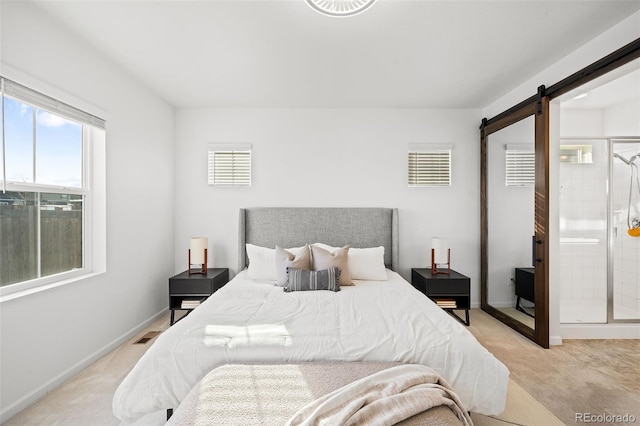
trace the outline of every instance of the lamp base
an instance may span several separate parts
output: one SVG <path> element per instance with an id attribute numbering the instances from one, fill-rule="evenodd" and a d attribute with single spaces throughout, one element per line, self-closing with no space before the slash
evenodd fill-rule
<path id="1" fill-rule="evenodd" d="M 431 248 L 431 274 L 434 275 L 439 274 L 443 274 L 450 275 L 451 271 L 450 262 L 450 249 L 448 249 L 447 256 L 447 258 L 446 269 L 440 270 L 442 269 L 438 269 L 438 267 L 435 261 L 435 249 Z"/>
<path id="2" fill-rule="evenodd" d="M 205 247 L 204 252 L 204 262 L 199 269 L 192 269 L 191 258 L 191 251 L 189 248 L 188 253 L 188 263 L 189 261 L 188 268 L 188 275 L 192 275 L 197 274 L 207 275 L 207 250 Z"/>

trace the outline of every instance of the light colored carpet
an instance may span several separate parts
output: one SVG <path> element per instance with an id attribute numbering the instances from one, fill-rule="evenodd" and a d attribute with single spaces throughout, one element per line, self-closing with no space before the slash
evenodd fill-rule
<path id="1" fill-rule="evenodd" d="M 640 340 L 625 339 L 621 340 L 565 340 L 562 345 L 543 349 L 518 333 L 498 322 L 491 316 L 480 310 L 472 310 L 471 325 L 469 329 L 482 344 L 508 367 L 511 373 L 510 378 L 519 385 L 529 394 L 566 424 L 576 424 L 576 414 L 588 413 L 592 415 L 633 416 L 640 423 Z M 622 422 L 607 422 L 603 424 L 626 424 Z"/>
<path id="2" fill-rule="evenodd" d="M 119 425 L 119 420 L 113 416 L 111 409 L 112 397 L 118 385 L 135 363 L 154 341 L 152 340 L 146 344 L 132 344 L 149 331 L 163 331 L 168 327 L 169 317 L 167 313 L 126 343 L 101 359 L 28 408 L 7 421 L 4 425 L 9 426 L 36 425 L 90 425 L 94 426 L 105 425 Z M 494 418 L 472 413 L 472 419 L 476 425 L 487 426 L 511 424 L 522 425 L 562 425 L 559 419 L 537 401 L 526 391 L 513 380 L 510 379 L 506 409 L 501 415 Z M 492 328 L 503 327 L 500 323 L 488 321 L 486 327 L 490 328 L 485 332 L 490 333 Z M 480 325 L 474 325 L 477 312 L 472 312 L 472 326 L 478 329 Z"/>
<path id="3" fill-rule="evenodd" d="M 510 378 L 508 387 L 507 402 L 505 411 L 501 415 L 489 417 L 472 413 L 471 416 L 475 426 L 487 426 L 511 424 L 515 425 L 548 426 L 565 425 L 558 418 L 538 402 L 521 387 Z"/>

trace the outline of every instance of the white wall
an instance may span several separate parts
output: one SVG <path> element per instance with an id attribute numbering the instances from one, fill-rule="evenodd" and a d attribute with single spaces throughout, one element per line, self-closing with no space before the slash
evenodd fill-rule
<path id="1" fill-rule="evenodd" d="M 229 267 L 237 273 L 238 208 L 259 206 L 399 207 L 400 239 L 400 274 L 409 279 L 411 267 L 427 267 L 431 237 L 448 237 L 452 251 L 452 267 L 472 278 L 472 303 L 479 304 L 479 110 L 386 110 L 364 109 L 331 110 L 245 109 L 181 109 L 176 114 L 177 149 L 176 154 L 176 174 L 175 271 L 183 270 L 186 266 L 188 241 L 191 236 L 208 236 L 215 267 Z M 253 183 L 251 188 L 224 188 L 207 186 L 207 144 L 213 142 L 252 143 Z M 408 188 L 407 183 L 407 150 L 410 143 L 454 143 L 452 162 L 452 188 Z"/>
<path id="2" fill-rule="evenodd" d="M 604 134 L 611 136 L 636 136 L 640 135 L 640 94 L 635 99 L 631 99 L 627 101 L 605 109 L 603 113 L 604 126 Z"/>
<path id="3" fill-rule="evenodd" d="M 561 108 L 561 126 L 560 131 L 561 137 L 601 137 L 606 133 L 603 133 L 604 114 L 602 109 L 573 109 Z"/>
<path id="4" fill-rule="evenodd" d="M 1 2 L 1 56 L 2 75 L 39 90 L 55 89 L 53 95 L 78 99 L 104 113 L 107 123 L 106 173 L 107 179 L 107 272 L 98 276 L 1 303 L 0 308 L 0 395 L 2 419 L 6 419 L 118 344 L 133 331 L 168 307 L 167 278 L 173 271 L 173 164 L 174 110 L 96 52 L 79 37 L 69 34 L 54 24 L 36 8 L 24 2 Z"/>
<path id="5" fill-rule="evenodd" d="M 490 118 L 535 94 L 538 86 L 543 85 L 548 87 L 640 37 L 640 12 L 637 12 L 564 58 L 514 89 L 483 109 L 483 116 Z M 549 324 L 550 344 L 560 344 L 562 340 L 562 332 L 560 328 L 559 305 L 559 266 L 557 261 L 559 257 L 558 216 L 558 196 L 559 140 L 560 135 L 559 116 L 559 108 L 553 105 L 550 126 L 550 199 L 548 204 L 550 212 L 550 222 L 548 232 L 550 254 L 549 311 Z"/>

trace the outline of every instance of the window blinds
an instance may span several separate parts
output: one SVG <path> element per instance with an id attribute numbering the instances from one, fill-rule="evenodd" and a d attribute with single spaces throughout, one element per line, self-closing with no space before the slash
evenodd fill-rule
<path id="1" fill-rule="evenodd" d="M 532 146 L 526 145 L 506 145 L 505 165 L 506 171 L 506 186 L 519 186 L 530 187 L 535 185 L 535 154 Z"/>
<path id="2" fill-rule="evenodd" d="M 23 102 L 48 111 L 77 122 L 90 125 L 98 128 L 105 129 L 105 121 L 102 119 L 48 96 L 8 79 L 4 77 L 0 77 L 2 81 L 3 91 L 3 95 L 17 99 Z"/>
<path id="3" fill-rule="evenodd" d="M 208 152 L 208 184 L 215 186 L 251 186 L 251 151 L 250 147 L 223 148 L 211 146 Z"/>
<path id="4" fill-rule="evenodd" d="M 427 145 L 421 147 L 410 147 L 408 154 L 408 185 L 411 187 L 436 186 L 451 186 L 451 146 L 435 146 L 431 147 Z"/>

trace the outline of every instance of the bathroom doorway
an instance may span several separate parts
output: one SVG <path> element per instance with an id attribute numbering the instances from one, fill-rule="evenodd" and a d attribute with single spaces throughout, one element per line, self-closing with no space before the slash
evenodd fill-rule
<path id="1" fill-rule="evenodd" d="M 640 166 L 640 60 L 634 60 L 616 70 L 575 89 L 560 97 L 559 196 L 559 248 L 560 324 L 604 324 L 640 321 L 640 178 L 637 173 Z"/>

